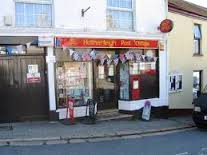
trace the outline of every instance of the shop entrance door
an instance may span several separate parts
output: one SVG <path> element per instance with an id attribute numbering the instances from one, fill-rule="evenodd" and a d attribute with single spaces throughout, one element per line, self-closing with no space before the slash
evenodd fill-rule
<path id="1" fill-rule="evenodd" d="M 0 57 L 0 116 L 0 122 L 10 122 L 17 121 L 34 120 L 38 120 L 47 119 L 49 110 L 48 109 L 48 102 L 46 82 L 45 67 L 45 63 L 44 56 L 11 56 L 7 57 Z"/>
<path id="2" fill-rule="evenodd" d="M 117 104 L 116 87 L 116 80 L 115 71 L 115 67 L 112 63 L 110 66 L 106 65 L 98 65 L 94 64 L 94 70 L 95 88 L 94 95 L 96 100 L 98 104 L 98 110 L 109 109 L 117 108 Z"/>

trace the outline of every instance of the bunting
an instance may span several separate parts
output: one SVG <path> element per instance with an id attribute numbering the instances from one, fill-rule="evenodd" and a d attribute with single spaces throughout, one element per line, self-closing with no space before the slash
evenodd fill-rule
<path id="1" fill-rule="evenodd" d="M 158 58 L 157 57 L 142 55 L 142 54 L 131 51 L 129 51 L 125 53 L 117 54 L 108 56 L 107 54 L 103 53 L 97 53 L 97 51 L 93 50 L 90 52 L 80 52 L 70 49 L 68 50 L 71 58 L 76 61 L 82 61 L 80 60 L 86 61 L 97 60 L 99 61 L 101 65 L 105 65 L 103 64 L 109 65 L 113 62 L 116 66 L 119 62 L 124 63 L 128 60 L 138 62 L 156 62 Z"/>
<path id="2" fill-rule="evenodd" d="M 120 54 L 119 56 L 122 63 L 125 63 L 126 62 L 126 58 L 125 54 Z"/>
<path id="3" fill-rule="evenodd" d="M 113 58 L 114 65 L 116 66 L 119 62 L 119 57 L 116 53 Z"/>
<path id="4" fill-rule="evenodd" d="M 97 56 L 96 58 L 97 54 L 95 50 L 92 50 L 90 53 L 91 58 L 94 60 L 97 58 Z"/>

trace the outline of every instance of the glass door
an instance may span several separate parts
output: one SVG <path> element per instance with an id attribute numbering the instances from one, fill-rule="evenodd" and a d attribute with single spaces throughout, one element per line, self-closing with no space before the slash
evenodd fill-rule
<path id="1" fill-rule="evenodd" d="M 96 100 L 98 104 L 98 110 L 108 109 L 112 109 L 117 107 L 116 87 L 115 82 L 116 84 L 115 71 L 115 66 L 114 64 L 108 65 L 102 65 L 94 63 L 94 72 L 95 86 L 95 90 L 94 92 Z"/>

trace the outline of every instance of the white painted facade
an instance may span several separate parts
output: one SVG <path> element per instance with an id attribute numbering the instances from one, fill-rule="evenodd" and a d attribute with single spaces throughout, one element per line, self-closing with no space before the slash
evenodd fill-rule
<path id="1" fill-rule="evenodd" d="M 55 36 L 78 37 L 106 38 L 131 39 L 138 39 L 156 40 L 164 42 L 164 50 L 160 51 L 160 58 L 159 56 L 160 64 L 160 97 L 155 99 L 151 99 L 152 106 L 158 107 L 161 106 L 168 106 L 168 92 L 167 71 L 168 67 L 167 60 L 167 49 L 166 42 L 167 36 L 159 31 L 158 28 L 162 20 L 166 19 L 167 15 L 167 0 L 133 0 L 134 16 L 134 32 L 123 32 L 119 31 L 117 32 L 107 31 L 106 24 L 106 20 L 107 0 L 53 0 L 52 3 L 52 27 L 48 28 L 31 28 L 15 27 L 15 2 L 18 1 L 34 3 L 38 2 L 38 0 L 0 0 L 0 36 Z M 49 100 L 50 110 L 52 111 L 56 110 L 61 113 L 60 118 L 64 115 L 60 112 L 65 110 L 58 110 L 56 106 L 55 92 L 54 65 L 53 61 L 48 63 Z M 144 104 L 145 100 L 140 100 L 138 101 L 119 101 L 119 110 L 136 110 L 142 108 Z M 53 48 L 49 47 L 47 49 L 47 57 L 53 57 L 54 53 Z M 11 17 L 11 26 L 5 26 L 4 19 L 7 16 Z M 90 5 L 90 9 L 85 13 L 84 17 L 81 16 L 81 9 L 85 9 L 89 7 Z M 78 115 L 81 116 L 82 114 Z"/>

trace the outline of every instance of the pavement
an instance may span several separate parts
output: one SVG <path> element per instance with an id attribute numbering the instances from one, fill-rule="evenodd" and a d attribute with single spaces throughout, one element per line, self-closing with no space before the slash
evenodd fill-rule
<path id="1" fill-rule="evenodd" d="M 38 145 L 61 144 L 71 143 L 94 142 L 106 140 L 111 140 L 130 137 L 131 136 L 138 137 L 144 134 L 156 133 L 163 132 L 173 131 L 192 128 L 195 126 L 192 120 L 191 116 L 184 116 L 180 117 L 172 117 L 167 119 L 153 118 L 149 121 L 145 121 L 138 119 L 134 119 L 130 118 L 106 121 L 97 121 L 96 124 L 86 124 L 85 121 L 77 121 L 73 126 L 68 123 L 62 123 L 61 121 L 53 122 L 46 121 L 14 123 L 0 124 L 0 146 L 15 146 Z"/>

